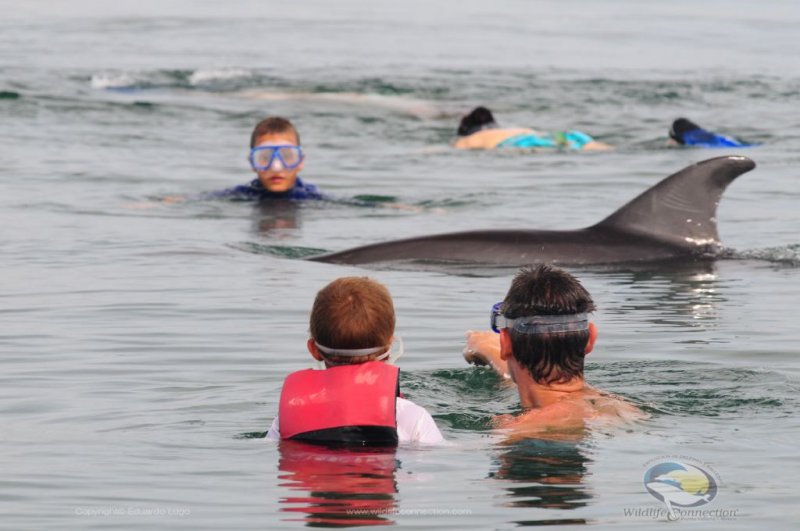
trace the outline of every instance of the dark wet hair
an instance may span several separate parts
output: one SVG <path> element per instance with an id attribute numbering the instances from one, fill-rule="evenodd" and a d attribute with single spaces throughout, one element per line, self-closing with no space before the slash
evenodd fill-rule
<path id="1" fill-rule="evenodd" d="M 255 147 L 258 138 L 264 135 L 271 134 L 278 134 L 290 132 L 294 134 L 297 145 L 300 145 L 300 140 L 299 135 L 293 124 L 287 119 L 281 117 L 273 116 L 262 120 L 256 125 L 251 134 L 250 148 Z"/>
<path id="2" fill-rule="evenodd" d="M 494 118 L 490 110 L 481 106 L 476 108 L 462 118 L 458 128 L 457 133 L 460 136 L 467 136 L 488 127 L 496 126 Z"/>
<path id="3" fill-rule="evenodd" d="M 501 308 L 503 314 L 509 318 L 543 315 L 566 315 L 595 311 L 595 305 L 589 293 L 574 276 L 563 270 L 546 265 L 521 269 L 514 278 Z M 590 334 L 588 330 L 526 334 L 510 328 L 513 356 L 519 364 L 527 369 L 536 382 L 545 384 L 566 382 L 574 378 L 583 376 L 585 351 Z"/>
<path id="4" fill-rule="evenodd" d="M 669 137 L 681 144 L 684 143 L 683 137 L 687 132 L 700 129 L 700 126 L 685 118 L 678 118 L 673 123 L 669 131 Z"/>

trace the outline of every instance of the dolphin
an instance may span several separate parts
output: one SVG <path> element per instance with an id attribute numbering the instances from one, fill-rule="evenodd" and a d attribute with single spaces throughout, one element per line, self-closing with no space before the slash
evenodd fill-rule
<path id="1" fill-rule="evenodd" d="M 479 230 L 432 235 L 378 243 L 311 257 L 312 261 L 355 265 L 394 262 L 416 262 L 451 263 L 502 266 L 520 266 L 535 263 L 553 263 L 572 266 L 654 262 L 674 260 L 707 261 L 718 257 L 723 249 L 717 230 L 716 209 L 724 190 L 737 177 L 755 167 L 755 162 L 743 156 L 723 156 L 699 162 L 671 175 L 645 191 L 599 223 L 583 229 L 562 231 L 548 230 Z"/>

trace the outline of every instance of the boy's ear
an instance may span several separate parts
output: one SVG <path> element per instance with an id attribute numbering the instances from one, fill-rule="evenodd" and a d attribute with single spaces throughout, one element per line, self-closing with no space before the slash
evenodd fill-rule
<path id="1" fill-rule="evenodd" d="M 598 331 L 596 326 L 594 323 L 590 322 L 588 326 L 589 330 L 589 339 L 588 339 L 585 351 L 585 355 L 588 355 L 593 349 L 597 336 Z"/>
<path id="2" fill-rule="evenodd" d="M 309 352 L 315 360 L 320 361 L 324 361 L 323 357 L 318 348 L 314 339 L 310 337 L 307 342 L 307 348 Z"/>
<path id="3" fill-rule="evenodd" d="M 510 359 L 513 355 L 512 350 L 510 334 L 509 335 L 508 329 L 504 328 L 500 330 L 499 343 L 500 341 L 500 356 L 501 360 L 506 361 Z"/>

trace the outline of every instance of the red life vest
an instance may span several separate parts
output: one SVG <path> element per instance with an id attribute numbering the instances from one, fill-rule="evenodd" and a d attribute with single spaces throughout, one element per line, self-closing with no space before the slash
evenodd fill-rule
<path id="1" fill-rule="evenodd" d="M 374 361 L 358 364 L 337 366 L 322 370 L 307 369 L 292 373 L 285 380 L 281 394 L 279 409 L 279 430 L 282 438 L 318 442 L 334 442 L 379 445 L 396 445 L 398 441 L 396 426 L 396 399 L 399 389 L 399 368 L 383 362 Z"/>

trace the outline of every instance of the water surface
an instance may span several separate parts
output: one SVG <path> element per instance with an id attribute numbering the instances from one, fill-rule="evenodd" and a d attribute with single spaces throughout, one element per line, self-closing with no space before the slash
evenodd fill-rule
<path id="1" fill-rule="evenodd" d="M 0 372 L 3 524 L 10 529 L 285 528 L 338 524 L 463 529 L 501 529 L 550 524 L 640 529 L 654 519 L 627 515 L 625 509 L 662 507 L 641 485 L 646 462 L 663 455 L 685 455 L 713 466 L 722 481 L 711 508 L 738 509 L 737 519 L 677 524 L 716 529 L 794 528 L 800 520 L 796 499 L 799 370 L 795 311 L 798 289 L 800 123 L 796 118 L 800 80 L 789 64 L 799 53 L 796 32 L 800 11 L 792 2 L 683 2 L 649 5 L 627 2 L 358 2 L 286 4 L 146 1 L 124 7 L 88 1 L 5 4 L 0 25 L 0 209 L 4 262 Z M 488 372 L 462 363 L 463 331 L 487 326 L 489 307 L 504 295 L 514 270 L 363 269 L 299 261 L 305 249 L 337 250 L 398 237 L 480 228 L 580 228 L 594 223 L 658 180 L 692 163 L 729 152 L 665 148 L 667 128 L 677 116 L 763 144 L 746 152 L 759 166 L 733 183 L 719 205 L 718 224 L 731 256 L 710 267 L 575 269 L 596 300 L 600 340 L 586 367 L 589 382 L 628 398 L 653 416 L 629 432 L 592 432 L 578 443 L 533 441 L 508 446 L 487 427 L 493 414 L 518 411 L 517 397 Z M 444 448 L 399 448 L 395 454 L 332 456 L 265 443 L 257 437 L 272 421 L 284 375 L 311 364 L 305 350 L 308 314 L 315 292 L 337 276 L 367 274 L 386 284 L 394 296 L 406 354 L 401 360 L 404 393 L 431 411 L 452 445 Z M 246 160 L 250 128 L 269 113 L 288 116 L 298 125 L 308 157 L 304 176 L 343 202 L 272 206 L 214 202 L 158 203 L 158 197 L 230 187 L 252 178 Z M 479 103 L 492 107 L 501 123 L 550 129 L 581 128 L 618 147 L 612 153 L 462 153 L 448 147 L 460 116 Z M 348 205 L 346 201 L 364 193 L 419 207 L 418 211 Z"/>

